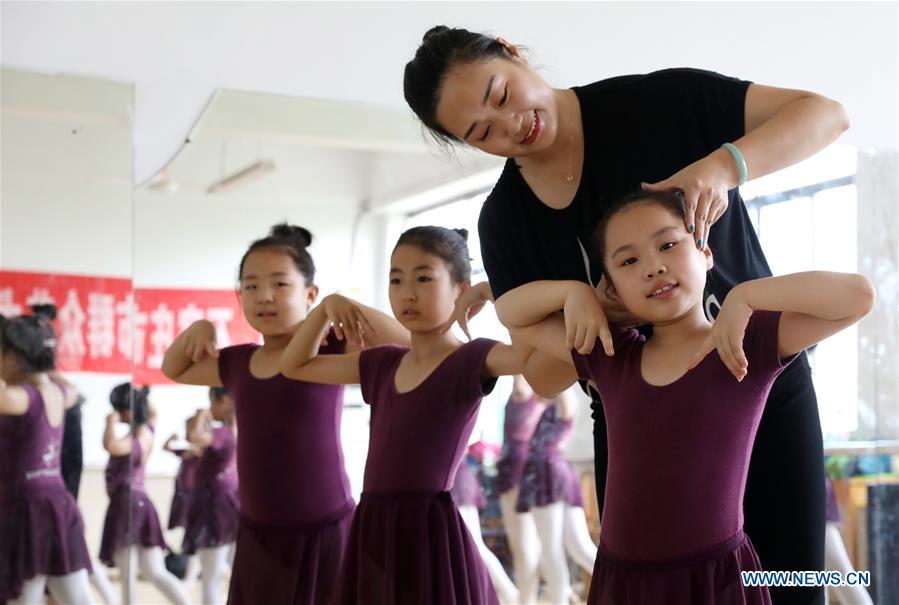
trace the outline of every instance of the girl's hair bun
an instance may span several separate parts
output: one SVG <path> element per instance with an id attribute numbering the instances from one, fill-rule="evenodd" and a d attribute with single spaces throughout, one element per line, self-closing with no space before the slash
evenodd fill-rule
<path id="1" fill-rule="evenodd" d="M 289 224 L 285 222 L 273 226 L 270 231 L 270 236 L 280 238 L 293 240 L 297 242 L 304 248 L 310 246 L 312 242 L 312 236 L 311 232 L 304 228 L 299 226 Z"/>

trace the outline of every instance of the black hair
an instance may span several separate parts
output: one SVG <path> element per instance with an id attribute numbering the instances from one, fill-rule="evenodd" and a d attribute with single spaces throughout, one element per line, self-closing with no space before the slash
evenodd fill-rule
<path id="1" fill-rule="evenodd" d="M 209 393 L 210 399 L 217 401 L 230 394 L 230 390 L 225 387 L 210 387 Z"/>
<path id="2" fill-rule="evenodd" d="M 255 240 L 249 247 L 241 259 L 238 274 L 238 280 L 243 278 L 243 268 L 247 257 L 251 252 L 262 249 L 276 249 L 290 256 L 299 272 L 304 276 L 307 286 L 314 283 L 315 267 L 313 260 L 306 248 L 311 245 L 313 237 L 307 229 L 284 222 L 273 226 L 266 237 Z"/>
<path id="3" fill-rule="evenodd" d="M 449 267 L 451 277 L 456 284 L 461 283 L 470 278 L 471 274 L 470 260 L 467 242 L 468 234 L 467 229 L 452 229 L 436 226 L 419 226 L 407 230 L 400 236 L 393 250 L 402 245 L 413 245 L 444 260 Z"/>
<path id="4" fill-rule="evenodd" d="M 406 64 L 403 78 L 404 97 L 412 110 L 434 138 L 440 143 L 447 144 L 461 142 L 458 138 L 445 130 L 436 120 L 436 111 L 441 87 L 449 71 L 457 65 L 499 58 L 511 59 L 511 56 L 505 46 L 495 38 L 461 28 L 451 28 L 441 25 L 432 28 L 425 33 L 413 59 Z"/>
<path id="5" fill-rule="evenodd" d="M 129 381 L 118 385 L 112 389 L 109 398 L 113 409 L 120 413 L 130 410 L 133 426 L 140 426 L 146 423 L 149 418 L 149 400 L 148 402 L 149 387 L 145 386 L 139 389 L 135 389 Z"/>
<path id="6" fill-rule="evenodd" d="M 10 318 L 3 317 L 0 321 L 0 349 L 13 352 L 18 359 L 20 371 L 27 373 L 43 372 L 55 369 L 55 349 L 56 343 L 55 330 L 50 322 L 56 317 L 56 308 L 52 305 L 33 305 L 32 314 Z"/>
<path id="7" fill-rule="evenodd" d="M 48 303 L 46 304 L 39 304 L 31 305 L 32 314 L 36 316 L 44 318 L 51 322 L 57 318 L 57 309 L 55 305 Z"/>
<path id="8" fill-rule="evenodd" d="M 647 191 L 639 190 L 628 194 L 614 202 L 599 221 L 592 235 L 591 256 L 591 262 L 602 268 L 602 272 L 611 284 L 611 278 L 605 263 L 605 249 L 608 224 L 615 215 L 633 206 L 644 204 L 653 204 L 663 207 L 677 217 L 683 220 L 685 216 L 685 209 L 683 192 L 679 190 L 659 191 Z"/>

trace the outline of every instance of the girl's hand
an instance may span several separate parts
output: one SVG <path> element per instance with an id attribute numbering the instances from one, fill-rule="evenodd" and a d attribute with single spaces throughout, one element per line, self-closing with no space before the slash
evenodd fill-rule
<path id="1" fill-rule="evenodd" d="M 612 338 L 607 319 L 595 291 L 588 284 L 581 284 L 571 288 L 563 307 L 566 329 L 566 345 L 568 349 L 574 348 L 582 355 L 591 354 L 598 336 L 601 341 L 607 356 L 614 356 Z"/>
<path id="2" fill-rule="evenodd" d="M 218 352 L 216 348 L 216 336 L 214 324 L 206 320 L 198 320 L 189 327 L 186 333 L 184 348 L 185 353 L 195 364 L 208 356 L 214 358 L 218 358 Z"/>
<path id="3" fill-rule="evenodd" d="M 321 303 L 328 319 L 334 328 L 336 337 L 341 340 L 348 338 L 362 349 L 364 346 L 364 335 L 369 333 L 377 336 L 377 331 L 365 316 L 361 308 L 355 301 L 338 294 L 330 294 Z"/>
<path id="4" fill-rule="evenodd" d="M 687 166 L 665 180 L 650 184 L 642 183 L 643 189 L 649 191 L 663 191 L 677 189 L 683 191 L 685 206 L 685 226 L 693 234 L 697 247 L 702 251 L 708 244 L 708 236 L 711 226 L 718 220 L 728 207 L 728 190 L 737 186 L 737 173 L 734 159 L 726 149 L 719 149 L 707 156 Z"/>
<path id="5" fill-rule="evenodd" d="M 748 362 L 742 347 L 746 327 L 753 311 L 751 307 L 734 295 L 733 289 L 726 299 L 717 316 L 711 332 L 695 355 L 691 359 L 689 366 L 690 370 L 694 369 L 710 352 L 716 349 L 722 361 L 740 383 L 748 372 Z"/>
<path id="6" fill-rule="evenodd" d="M 440 333 L 445 333 L 450 330 L 454 322 L 458 324 L 470 342 L 471 338 L 468 328 L 468 322 L 483 309 L 487 302 L 491 300 L 489 294 L 482 285 L 488 282 L 483 282 L 467 289 L 456 299 L 453 313 L 444 325 L 441 326 Z M 485 287 L 489 288 L 489 284 Z"/>

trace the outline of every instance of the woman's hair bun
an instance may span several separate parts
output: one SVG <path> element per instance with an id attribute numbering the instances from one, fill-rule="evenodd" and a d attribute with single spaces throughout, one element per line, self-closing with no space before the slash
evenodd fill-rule
<path id="1" fill-rule="evenodd" d="M 312 242 L 312 236 L 311 232 L 304 228 L 299 226 L 289 224 L 285 222 L 273 226 L 270 231 L 270 236 L 280 238 L 290 239 L 299 242 L 302 248 L 308 247 Z"/>

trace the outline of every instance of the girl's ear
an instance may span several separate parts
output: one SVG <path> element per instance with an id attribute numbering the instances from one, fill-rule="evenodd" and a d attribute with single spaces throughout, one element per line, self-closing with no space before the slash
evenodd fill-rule
<path id="1" fill-rule="evenodd" d="M 712 251 L 710 247 L 706 246 L 703 251 L 703 253 L 706 258 L 706 271 L 710 271 L 714 265 L 714 260 Z"/>
<path id="2" fill-rule="evenodd" d="M 470 289 L 471 285 L 470 277 L 455 285 L 458 289 L 457 296 L 459 296 L 469 289 Z"/>
<path id="3" fill-rule="evenodd" d="M 602 294 L 606 296 L 609 299 L 616 302 L 620 302 L 617 292 L 613 284 L 607 275 L 603 274 L 598 287 L 602 289 Z"/>
<path id="4" fill-rule="evenodd" d="M 608 283 L 606 287 L 606 291 L 605 292 L 607 297 L 612 300 L 616 302 L 621 302 L 618 294 L 613 284 Z"/>
<path id="5" fill-rule="evenodd" d="M 319 287 L 314 284 L 307 287 L 306 297 L 307 301 L 307 308 L 312 306 L 315 302 L 319 294 Z"/>

